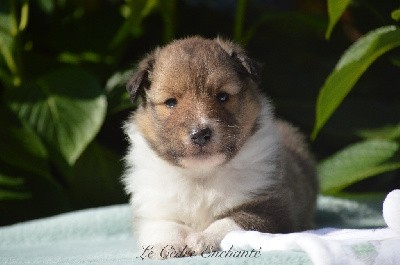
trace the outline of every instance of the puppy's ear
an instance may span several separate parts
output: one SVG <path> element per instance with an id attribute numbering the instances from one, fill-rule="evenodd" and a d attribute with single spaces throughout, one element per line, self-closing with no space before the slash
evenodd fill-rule
<path id="1" fill-rule="evenodd" d="M 257 62 L 248 57 L 245 51 L 238 45 L 230 41 L 226 41 L 218 37 L 215 40 L 228 54 L 237 64 L 239 68 L 237 69 L 241 72 L 249 76 L 254 82 L 259 83 L 261 80 L 260 71 L 261 73 L 261 65 Z"/>
<path id="2" fill-rule="evenodd" d="M 158 49 L 150 53 L 146 57 L 140 61 L 136 70 L 131 76 L 128 81 L 126 87 L 132 102 L 135 102 L 138 96 L 145 97 L 145 90 L 150 88 L 151 82 L 151 74 L 155 61 L 156 54 L 158 51 Z"/>

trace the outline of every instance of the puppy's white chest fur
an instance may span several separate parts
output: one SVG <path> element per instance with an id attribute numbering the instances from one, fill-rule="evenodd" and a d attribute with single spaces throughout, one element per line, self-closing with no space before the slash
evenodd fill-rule
<path id="1" fill-rule="evenodd" d="M 131 143 L 131 147 L 125 159 L 128 167 L 124 179 L 127 191 L 132 194 L 131 200 L 134 210 L 134 216 L 141 219 L 168 220 L 184 224 L 198 231 L 202 231 L 220 216 L 225 214 L 228 210 L 250 201 L 255 194 L 280 181 L 279 175 L 275 174 L 277 165 L 279 144 L 278 137 L 270 115 L 270 111 L 266 102 L 264 102 L 258 131 L 248 139 L 236 156 L 225 164 L 200 171 L 196 169 L 185 169 L 172 165 L 161 158 L 153 151 L 134 124 L 127 124 L 125 129 Z"/>

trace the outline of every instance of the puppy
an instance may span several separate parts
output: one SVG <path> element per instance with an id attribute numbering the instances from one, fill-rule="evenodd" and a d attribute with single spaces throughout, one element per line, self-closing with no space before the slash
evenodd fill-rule
<path id="1" fill-rule="evenodd" d="M 175 41 L 162 48 L 158 48 L 144 58 L 128 82 L 127 88 L 132 100 L 141 99 L 139 107 L 126 123 L 124 128 L 130 142 L 130 147 L 125 158 L 126 166 L 124 181 L 127 191 L 131 196 L 131 203 L 134 213 L 134 229 L 140 246 L 151 247 L 156 258 L 169 258 L 166 247 L 178 252 L 183 250 L 190 251 L 190 255 L 198 255 L 205 251 L 218 250 L 221 241 L 228 232 L 236 230 L 254 230 L 272 233 L 286 233 L 312 228 L 317 190 L 317 183 L 314 165 L 301 134 L 289 124 L 274 118 L 271 103 L 258 91 L 259 78 L 258 67 L 237 44 L 217 38 L 212 40 L 199 37 L 192 37 Z"/>

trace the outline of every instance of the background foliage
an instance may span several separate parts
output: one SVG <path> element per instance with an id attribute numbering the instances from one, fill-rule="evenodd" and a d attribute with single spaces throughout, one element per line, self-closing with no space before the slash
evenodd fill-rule
<path id="1" fill-rule="evenodd" d="M 144 53 L 175 38 L 196 34 L 208 37 L 222 36 L 231 38 L 245 46 L 252 57 L 263 63 L 263 90 L 274 100 L 277 115 L 293 122 L 313 138 L 312 147 L 318 160 L 322 193 L 341 196 L 357 193 L 385 192 L 400 186 L 399 168 L 400 118 L 399 68 L 400 64 L 399 0 L 374 1 L 370 0 L 296 0 L 275 1 L 245 0 L 230 1 L 170 0 L 52 0 L 1 0 L 0 8 L 0 225 L 31 219 L 77 209 L 128 202 L 119 181 L 126 144 L 121 128 L 123 121 L 134 108 L 125 91 L 124 83 L 131 70 Z"/>

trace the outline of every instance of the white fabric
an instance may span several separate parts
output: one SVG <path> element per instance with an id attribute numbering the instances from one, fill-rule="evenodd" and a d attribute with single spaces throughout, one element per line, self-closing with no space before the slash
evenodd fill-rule
<path id="1" fill-rule="evenodd" d="M 255 231 L 237 231 L 229 233 L 221 243 L 221 248 L 226 251 L 232 247 L 238 250 L 262 249 L 260 251 L 285 250 L 295 250 L 304 251 L 315 265 L 341 265 L 343 264 L 356 265 L 372 264 L 377 265 L 386 264 L 390 265 L 400 264 L 400 190 L 394 190 L 387 195 L 383 205 L 383 216 L 388 227 L 379 229 L 348 229 L 326 228 L 297 233 L 283 234 L 276 234 L 262 233 Z"/>

